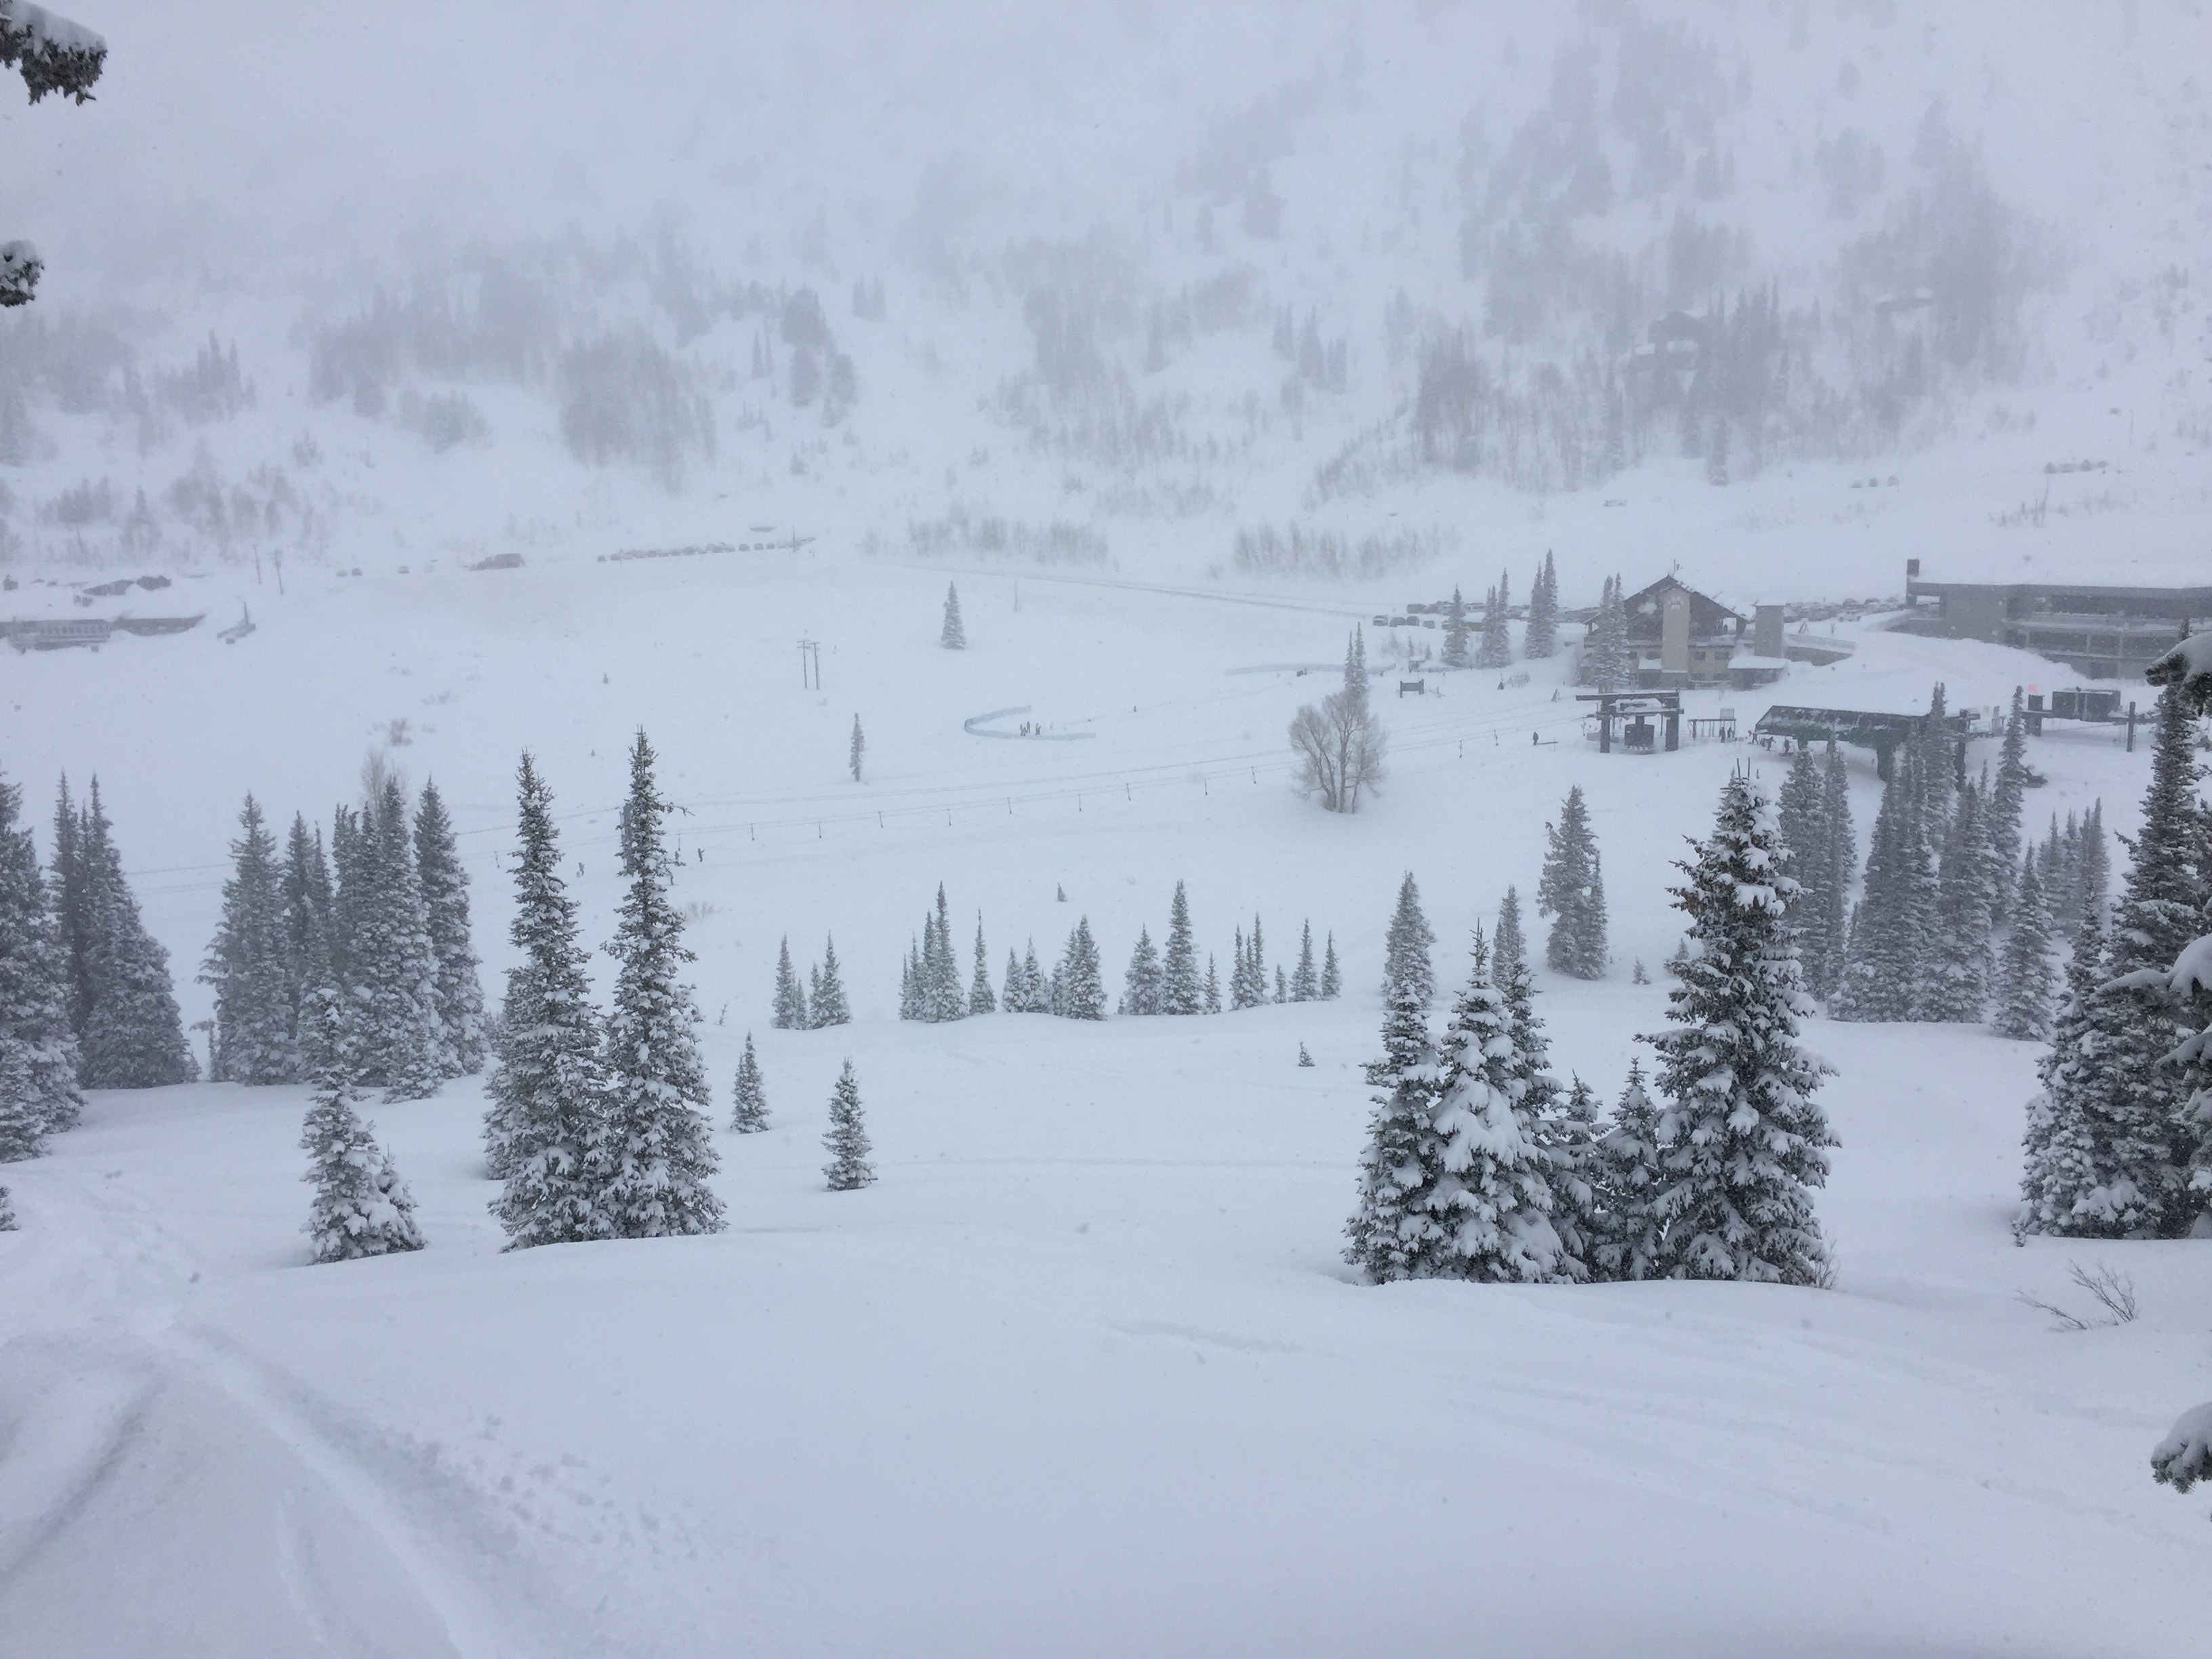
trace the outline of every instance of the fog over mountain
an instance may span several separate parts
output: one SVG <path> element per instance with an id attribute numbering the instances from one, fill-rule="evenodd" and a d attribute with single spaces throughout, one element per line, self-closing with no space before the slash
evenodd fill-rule
<path id="1" fill-rule="evenodd" d="M 92 9 L 112 53 L 95 103 L 8 108 L 9 234 L 35 235 L 51 267 L 39 304 L 0 319 L 0 546 L 10 558 L 238 557 L 247 541 L 345 559 L 372 545 L 433 556 L 722 532 L 734 514 L 909 547 L 1199 570 L 1237 564 L 1237 530 L 1326 525 L 1395 564 L 1549 505 L 1569 537 L 1613 534 L 1597 503 L 1723 481 L 1737 494 L 1685 504 L 1692 541 L 1800 522 L 1839 553 L 1784 585 L 1794 596 L 1894 571 L 1858 556 L 1865 514 L 1954 566 L 2071 556 L 2130 522 L 2129 556 L 2170 566 L 2212 420 L 2198 254 L 2212 198 L 2198 6 L 2153 1 L 2024 7 L 1865 3 L 884 7 L 407 6 L 346 18 L 255 3 L 205 14 L 121 1 Z M 1838 497 L 1845 479 L 1903 468 L 1899 497 Z"/>

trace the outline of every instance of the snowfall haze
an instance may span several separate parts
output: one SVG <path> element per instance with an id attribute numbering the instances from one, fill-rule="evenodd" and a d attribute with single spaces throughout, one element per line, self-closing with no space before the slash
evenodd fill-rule
<path id="1" fill-rule="evenodd" d="M 2212 1052 L 2166 1060 L 2207 1023 L 2212 841 L 2197 701 L 1982 639 L 1946 637 L 1906 580 L 2212 586 L 2212 15 L 2201 0 L 1581 0 L 1581 3 L 421 3 L 362 8 L 64 0 L 108 50 L 90 101 L 0 94 L 0 240 L 36 243 L 35 296 L 0 315 L 1 789 L 0 1171 L 0 1656 L 307 1656 L 1652 1655 L 2178 1659 L 2203 1647 L 2212 1356 Z M 1741 624 L 1730 670 L 1659 671 L 1665 585 Z M 1759 721 L 1806 708 L 1872 723 L 1802 764 Z M 2114 719 L 2028 720 L 2026 696 L 2110 691 Z M 1592 715 L 1641 666 L 1680 701 Z"/>

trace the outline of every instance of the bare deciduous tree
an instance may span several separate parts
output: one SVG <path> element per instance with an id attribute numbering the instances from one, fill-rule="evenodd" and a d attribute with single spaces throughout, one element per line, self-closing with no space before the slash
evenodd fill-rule
<path id="1" fill-rule="evenodd" d="M 1385 776 L 1386 733 L 1378 716 L 1367 706 L 1365 696 L 1340 690 L 1326 697 L 1319 706 L 1308 705 L 1301 708 L 1289 727 L 1290 741 L 1301 766 L 1301 787 L 1308 793 L 1318 793 L 1327 811 L 1356 812 L 1361 789 L 1376 787 Z"/>

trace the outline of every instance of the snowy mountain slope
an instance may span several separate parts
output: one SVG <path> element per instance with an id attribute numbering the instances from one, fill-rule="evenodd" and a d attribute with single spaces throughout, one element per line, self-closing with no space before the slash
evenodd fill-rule
<path id="1" fill-rule="evenodd" d="M 200 633 L 4 661 L 12 776 L 97 770 L 147 915 L 183 981 L 212 932 L 236 801 L 251 787 L 277 820 L 355 792 L 365 749 L 441 785 L 460 832 L 489 984 L 506 965 L 511 766 L 527 744 L 553 784 L 591 941 L 612 927 L 612 810 L 629 732 L 649 727 L 676 802 L 718 1115 L 747 1028 L 761 1047 L 774 1130 L 720 1139 L 732 1231 L 717 1238 L 498 1255 L 472 1084 L 372 1115 L 422 1201 L 427 1252 L 331 1269 L 304 1267 L 299 1090 L 200 1087 L 95 1098 L 86 1127 L 7 1173 L 23 1231 L 0 1237 L 8 1478 L 0 1480 L 0 1652 L 132 1652 L 158 1607 L 170 1651 L 503 1653 L 1353 1651 L 1383 1622 L 1411 1651 L 1462 1651 L 1472 1583 L 1487 1629 L 1574 1650 L 2183 1653 L 2200 1516 L 2143 1479 L 2142 1455 L 2202 1373 L 2188 1245 L 2014 1249 L 2007 1230 L 2035 1049 L 1972 1030 L 1814 1024 L 1841 1148 L 1820 1212 L 1844 1264 L 1837 1293 L 1671 1285 L 1561 1291 L 1353 1285 L 1337 1255 L 1364 1116 L 1383 922 L 1401 871 L 1419 874 L 1447 983 L 1508 882 L 1533 890 L 1546 817 L 1581 782 L 1605 854 L 1616 967 L 1595 986 L 1540 977 L 1555 1060 L 1611 1097 L 1666 994 L 1628 981 L 1678 937 L 1662 890 L 1730 769 L 1768 751 L 1714 743 L 1653 758 L 1596 755 L 1548 663 L 1518 687 L 1455 675 L 1436 698 L 1378 697 L 1397 763 L 1383 795 L 1341 820 L 1289 793 L 1281 729 L 1333 677 L 1255 665 L 1332 660 L 1349 618 L 1388 591 L 1261 589 L 1263 602 L 1022 578 L 961 576 L 969 651 L 935 644 L 943 572 L 805 552 L 345 578 L 296 572 L 288 592 L 200 584 L 214 611 L 250 594 L 259 629 L 234 647 Z M 1048 961 L 1085 914 L 1116 975 L 1140 922 L 1159 929 L 1175 879 L 1188 881 L 1201 950 L 1222 957 L 1256 910 L 1279 962 L 1305 918 L 1337 938 L 1346 997 L 1189 1022 L 1001 1016 L 933 1028 L 895 1020 L 895 966 L 942 879 L 963 951 L 980 907 L 994 965 L 1030 936 Z M 1997 648 L 1866 632 L 1849 664 L 1786 677 L 1772 697 L 1909 710 L 1942 678 L 1955 706 L 1989 706 L 2046 665 Z M 2051 728 L 2028 821 L 2103 799 L 2115 830 L 2130 827 L 2145 764 L 2107 730 Z M 857 1022 L 829 1032 L 765 1029 L 778 939 L 806 962 L 834 929 Z M 884 1179 L 860 1194 L 821 1192 L 819 1135 L 837 1066 L 855 1060 Z M 2062 1335 L 2014 1293 L 2067 1303 L 2069 1260 L 2124 1267 L 2145 1310 L 2129 1327 Z M 1075 743 L 971 737 L 963 720 L 1019 703 Z M 145 1595 L 105 1593 L 118 1553 L 144 1563 Z M 842 771 L 854 712 L 870 733 L 868 782 Z M 799 686 L 799 638 L 822 640 L 823 692 Z M 1863 756 L 1852 766 L 1863 835 L 1876 787 Z"/>
<path id="2" fill-rule="evenodd" d="M 234 565 L 275 547 L 343 566 L 729 538 L 763 521 L 896 550 L 949 510 L 1089 532 L 1121 567 L 1192 577 L 1229 561 L 1237 526 L 1306 520 L 1359 533 L 1441 524 L 1468 550 L 1571 544 L 1598 568 L 1678 556 L 1717 582 L 1781 567 L 1790 598 L 1892 591 L 1908 553 L 1955 577 L 2112 570 L 2147 581 L 2184 578 L 2200 555 L 2207 324 L 2191 276 L 2208 213 L 2191 3 L 2081 8 L 1652 4 L 1354 12 L 1334 7 L 837 9 L 629 17 L 638 69 L 605 64 L 592 12 L 471 7 L 425 62 L 404 13 L 353 37 L 276 9 L 238 5 L 209 27 L 121 3 L 101 20 L 116 47 L 98 104 L 6 114 L 0 140 L 29 160 L 22 204 L 54 267 L 44 301 L 0 326 L 0 556 L 123 568 L 160 556 Z M 1755 321 L 1765 294 L 1785 345 L 1738 345 L 1705 390 L 1641 379 L 1635 350 L 1670 310 Z M 1433 452 L 1458 337 L 1482 381 L 1462 458 Z M 1726 489 L 1707 483 L 1721 404 L 1733 410 Z M 851 362 L 853 404 L 797 384 Z M 175 131 L 196 135 L 191 161 L 137 163 Z M 800 290 L 817 294 L 826 341 L 786 315 Z M 240 73 L 264 95 L 216 96 Z"/>

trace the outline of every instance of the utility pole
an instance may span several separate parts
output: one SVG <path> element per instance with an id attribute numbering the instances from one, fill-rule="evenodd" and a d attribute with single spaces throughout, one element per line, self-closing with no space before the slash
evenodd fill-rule
<path id="1" fill-rule="evenodd" d="M 803 638 L 797 642 L 801 661 L 803 687 L 817 690 L 821 689 L 819 669 L 819 642 L 810 639 Z"/>

